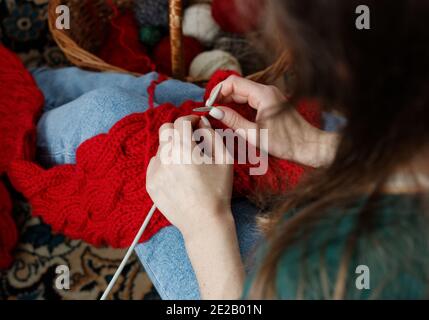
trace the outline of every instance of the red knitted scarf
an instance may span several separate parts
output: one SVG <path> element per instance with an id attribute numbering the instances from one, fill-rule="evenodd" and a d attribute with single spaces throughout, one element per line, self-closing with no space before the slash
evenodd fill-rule
<path id="1" fill-rule="evenodd" d="M 11 254 L 17 242 L 17 231 L 11 214 L 12 206 L 9 194 L 4 184 L 4 175 L 8 170 L 10 163 L 15 160 L 32 160 L 35 149 L 35 122 L 43 104 L 43 96 L 36 86 L 34 81 L 17 56 L 0 45 L 0 269 L 7 268 L 13 260 Z"/>
<path id="2" fill-rule="evenodd" d="M 14 186 L 28 198 L 33 207 L 33 213 L 39 216 L 56 231 L 61 232 L 73 239 L 82 239 L 96 246 L 107 245 L 114 247 L 128 247 L 152 205 L 145 188 L 147 166 L 151 158 L 156 154 L 158 146 L 158 130 L 163 123 L 172 122 L 179 117 L 191 114 L 194 108 L 202 106 L 202 103 L 188 101 L 178 108 L 168 103 L 153 109 L 153 98 L 156 85 L 165 79 L 161 77 L 159 81 L 153 83 L 149 89 L 150 107 L 147 112 L 129 115 L 117 123 L 108 134 L 102 134 L 86 141 L 77 150 L 76 165 L 64 165 L 45 170 L 36 164 L 28 161 L 16 161 L 11 168 L 10 177 Z M 267 175 L 261 176 L 249 176 L 250 165 L 234 165 L 234 196 L 249 196 L 260 191 L 266 191 L 274 193 L 283 193 L 295 187 L 306 168 L 290 162 L 270 157 Z M 141 240 L 146 241 L 162 228 L 171 224 L 160 212 L 156 212 Z M 320 126 L 320 115 L 317 106 L 310 104 L 302 104 L 299 109 L 305 118 L 314 125 Z M 216 84 L 228 77 L 232 73 L 218 72 L 207 86 L 206 98 Z M 238 105 L 229 105 L 247 118 L 255 120 L 255 111 L 248 106 Z M 222 127 L 219 122 L 213 121 L 212 125 L 216 128 Z"/>

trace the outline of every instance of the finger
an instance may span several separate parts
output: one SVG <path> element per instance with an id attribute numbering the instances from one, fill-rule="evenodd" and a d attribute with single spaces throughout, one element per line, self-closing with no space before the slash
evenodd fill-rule
<path id="1" fill-rule="evenodd" d="M 186 123 L 190 123 L 192 127 L 193 128 L 197 126 L 200 120 L 200 117 L 195 115 L 191 115 L 187 116 L 184 116 L 179 118 L 175 121 L 173 126 L 175 130 L 176 129 L 180 131 L 178 132 L 181 133 L 184 127 L 185 122 Z"/>
<path id="2" fill-rule="evenodd" d="M 203 129 L 206 128 L 212 128 L 212 127 L 208 119 L 204 116 L 202 116 L 199 124 L 199 127 Z"/>
<path id="3" fill-rule="evenodd" d="M 211 128 L 202 128 L 194 133 L 198 134 L 197 138 L 199 139 L 203 138 L 203 141 L 199 143 L 198 147 L 200 147 L 203 152 L 205 156 L 209 157 L 212 159 L 216 160 L 215 164 L 226 164 L 228 159 L 227 156 L 229 154 L 225 145 L 223 141 L 223 137 L 221 135 Z"/>
<path id="4" fill-rule="evenodd" d="M 228 103 L 233 102 L 241 104 L 250 104 L 248 105 L 255 109 L 258 109 L 261 102 L 260 100 L 265 86 L 244 78 L 236 76 L 231 76 L 221 83 L 222 88 L 216 101 L 218 103 Z"/>
<path id="5" fill-rule="evenodd" d="M 194 133 L 194 137 L 197 142 L 198 140 L 198 147 L 205 156 L 212 158 L 213 154 L 214 146 L 214 133 L 215 131 L 210 127 L 209 127 L 201 121 L 200 124 L 200 129 L 195 131 Z"/>
<path id="6" fill-rule="evenodd" d="M 202 116 L 200 121 L 199 124 L 199 130 L 195 131 L 194 134 L 195 141 L 199 142 L 198 143 L 198 146 L 204 154 L 205 156 L 212 157 L 213 153 L 212 151 L 214 147 L 214 141 L 213 137 L 214 133 L 214 129 L 213 131 L 209 120 L 204 116 Z"/>
<path id="7" fill-rule="evenodd" d="M 174 139 L 174 127 L 173 123 L 166 123 L 162 125 L 159 130 L 159 142 L 161 147 L 167 144 L 167 143 L 171 143 Z"/>
<path id="8" fill-rule="evenodd" d="M 252 129 L 256 129 L 257 127 L 256 123 L 254 123 L 246 119 L 233 109 L 226 107 L 216 107 L 211 110 L 209 114 L 214 118 L 221 121 L 225 125 L 230 128 L 234 130 L 242 129 L 245 130 Z"/>
<path id="9" fill-rule="evenodd" d="M 200 116 L 191 115 L 190 116 L 186 116 L 178 118 L 174 123 L 174 128 L 177 132 L 175 136 L 174 144 L 178 143 L 183 144 L 183 143 L 187 143 L 191 146 L 193 144 L 192 137 L 193 128 L 197 126 L 200 120 Z"/>
<path id="10" fill-rule="evenodd" d="M 217 132 L 214 132 L 214 147 L 213 158 L 215 159 L 215 163 L 218 164 L 234 164 L 233 159 L 230 154 L 226 145 L 225 145 L 223 137 Z"/>

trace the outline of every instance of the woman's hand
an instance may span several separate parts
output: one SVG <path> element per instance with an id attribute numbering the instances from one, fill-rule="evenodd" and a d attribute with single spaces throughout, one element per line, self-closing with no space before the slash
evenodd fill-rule
<path id="1" fill-rule="evenodd" d="M 212 109 L 209 115 L 223 122 L 227 126 L 234 130 L 243 129 L 268 129 L 268 146 L 260 145 L 258 141 L 247 141 L 276 157 L 315 167 L 321 167 L 329 165 L 334 158 L 338 139 L 336 134 L 328 133 L 311 126 L 293 107 L 285 112 L 280 112 L 287 100 L 278 88 L 264 85 L 236 76 L 231 76 L 221 83 L 222 89 L 216 102 L 218 104 L 233 102 L 241 104 L 247 104 L 257 110 L 257 123 L 250 122 L 230 108 L 220 106 Z M 247 135 L 251 137 L 256 135 Z"/>
<path id="2" fill-rule="evenodd" d="M 214 164 L 214 158 L 217 152 L 226 154 L 226 148 L 221 140 L 209 126 L 208 120 L 204 119 L 206 124 L 196 116 L 189 116 L 177 119 L 174 124 L 170 123 L 164 124 L 160 129 L 160 146 L 157 155 L 151 160 L 147 172 L 147 190 L 153 201 L 170 222 L 177 227 L 185 235 L 197 232 L 205 225 L 216 221 L 220 223 L 224 220 L 230 218 L 230 210 L 232 190 L 233 167 L 229 164 Z M 214 154 L 204 156 L 213 158 L 212 164 L 196 164 L 190 155 L 200 148 L 193 139 L 194 129 L 199 127 L 205 139 L 209 140 L 214 150 Z M 189 154 L 188 159 L 184 153 Z"/>
<path id="3" fill-rule="evenodd" d="M 147 190 L 154 203 L 170 222 L 180 230 L 184 238 L 187 252 L 195 272 L 203 299 L 237 299 L 241 297 L 245 274 L 240 255 L 235 226 L 231 211 L 231 203 L 233 168 L 231 164 L 201 164 L 191 160 L 189 164 L 183 163 L 186 158 L 185 153 L 200 147 L 192 140 L 193 128 L 198 126 L 203 129 L 200 133 L 212 148 L 212 154 L 206 155 L 210 161 L 222 152 L 225 160 L 227 151 L 222 140 L 211 128 L 207 119 L 194 116 L 179 118 L 174 124 L 164 124 L 160 130 L 160 146 L 157 155 L 151 160 L 147 172 Z M 169 140 L 164 137 L 173 137 Z"/>

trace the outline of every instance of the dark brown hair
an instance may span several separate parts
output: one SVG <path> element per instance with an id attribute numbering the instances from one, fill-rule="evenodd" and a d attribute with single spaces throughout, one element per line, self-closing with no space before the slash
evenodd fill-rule
<path id="1" fill-rule="evenodd" d="M 293 208 L 304 208 L 284 225 L 280 232 L 270 232 L 269 249 L 259 272 L 253 291 L 253 297 L 274 297 L 278 263 L 287 248 L 303 238 L 303 230 L 309 230 L 313 222 L 321 218 L 334 203 L 336 207 L 344 206 L 363 194 L 374 200 L 382 192 L 387 180 L 399 169 L 404 168 L 418 155 L 429 150 L 429 29 L 426 24 L 429 19 L 429 2 L 419 0 L 358 0 L 271 0 L 272 7 L 267 16 L 271 26 L 270 35 L 275 34 L 280 36 L 285 47 L 293 53 L 296 82 L 293 101 L 303 98 L 317 98 L 325 109 L 339 109 L 347 119 L 334 161 L 330 167 L 316 172 L 294 192 L 277 204 L 274 216 L 270 218 L 272 228 L 277 228 L 287 211 Z M 369 205 L 361 210 L 356 232 L 349 236 L 347 244 L 348 250 L 342 258 L 344 266 L 361 230 L 367 228 L 372 215 L 377 214 Z M 355 24 L 357 16 L 355 9 L 362 4 L 369 6 L 371 22 L 370 30 L 358 30 Z M 340 268 L 333 296 L 337 298 L 345 297 L 344 268 Z M 278 33 L 271 31 L 274 25 Z"/>

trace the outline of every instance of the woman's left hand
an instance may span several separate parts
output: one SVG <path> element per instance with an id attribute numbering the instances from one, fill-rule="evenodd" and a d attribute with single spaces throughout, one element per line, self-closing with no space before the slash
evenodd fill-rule
<path id="1" fill-rule="evenodd" d="M 195 153 L 199 147 L 193 139 L 194 129 L 200 129 L 199 133 L 213 146 L 214 154 L 205 156 L 213 159 L 218 154 L 227 152 L 223 143 L 211 128 L 207 119 L 194 116 L 187 116 L 178 119 L 173 123 L 164 124 L 159 130 L 160 144 L 157 155 L 151 160 L 147 172 L 147 190 L 154 203 L 170 222 L 178 228 L 184 236 L 198 232 L 203 232 L 205 226 L 223 222 L 232 218 L 230 210 L 232 189 L 233 167 L 229 164 L 198 164 L 188 156 L 188 163 L 183 163 L 186 158 L 185 152 Z"/>
<path id="2" fill-rule="evenodd" d="M 245 274 L 241 259 L 234 221 L 231 210 L 232 181 L 233 177 L 233 165 L 224 161 L 219 164 L 215 163 L 214 159 L 228 159 L 228 154 L 222 138 L 211 129 L 207 119 L 193 116 L 179 118 L 174 124 L 165 124 L 160 129 L 160 146 L 157 155 L 150 162 L 147 173 L 147 190 L 155 204 L 168 220 L 180 230 L 183 236 L 187 252 L 198 281 L 202 299 L 237 299 L 241 297 Z M 197 135 L 203 137 L 204 150 L 208 145 L 211 153 L 205 155 L 212 164 L 190 157 L 189 163 L 185 163 L 186 153 L 201 154 L 201 150 L 192 137 L 196 134 L 193 128 L 201 128 Z"/>

